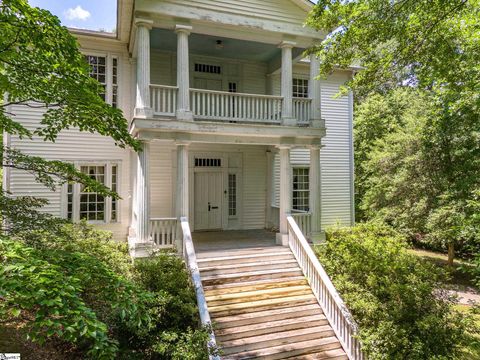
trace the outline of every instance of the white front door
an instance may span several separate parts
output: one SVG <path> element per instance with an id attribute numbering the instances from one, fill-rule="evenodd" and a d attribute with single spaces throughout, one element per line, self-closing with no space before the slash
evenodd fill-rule
<path id="1" fill-rule="evenodd" d="M 222 229 L 222 209 L 223 179 L 223 173 L 218 171 L 216 172 L 196 172 L 194 176 L 194 230 L 207 230 Z"/>

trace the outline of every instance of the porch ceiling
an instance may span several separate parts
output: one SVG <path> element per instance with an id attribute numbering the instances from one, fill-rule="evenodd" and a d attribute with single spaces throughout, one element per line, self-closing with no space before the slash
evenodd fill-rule
<path id="1" fill-rule="evenodd" d="M 268 62 L 281 56 L 281 50 L 275 45 L 258 42 L 234 39 L 220 36 L 214 36 L 191 33 L 189 40 L 189 49 L 192 54 L 224 58 L 228 58 L 264 62 Z M 153 49 L 176 52 L 177 47 L 177 36 L 173 31 L 157 28 L 151 30 L 150 42 Z M 303 49 L 295 49 L 294 53 L 298 53 L 303 51 Z M 222 47 L 217 46 L 217 41 L 221 41 Z"/>

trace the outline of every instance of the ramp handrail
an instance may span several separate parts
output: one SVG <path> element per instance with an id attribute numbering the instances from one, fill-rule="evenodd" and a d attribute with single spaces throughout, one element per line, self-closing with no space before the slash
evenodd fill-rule
<path id="1" fill-rule="evenodd" d="M 289 246 L 309 283 L 316 298 L 335 333 L 350 360 L 364 360 L 364 355 L 361 349 L 359 340 L 355 337 L 358 331 L 358 327 L 353 318 L 312 249 L 292 216 L 287 216 L 288 228 L 288 238 Z"/>
<path id="2" fill-rule="evenodd" d="M 211 327 L 211 321 L 205 296 L 201 280 L 200 272 L 198 266 L 194 247 L 188 220 L 185 216 L 180 218 L 182 233 L 183 231 L 183 255 L 187 264 L 195 291 L 200 318 L 202 325 L 210 327 L 210 338 L 208 344 L 209 351 L 217 348 L 216 343 L 215 336 Z M 220 360 L 219 356 L 215 355 L 210 355 L 209 360 Z"/>

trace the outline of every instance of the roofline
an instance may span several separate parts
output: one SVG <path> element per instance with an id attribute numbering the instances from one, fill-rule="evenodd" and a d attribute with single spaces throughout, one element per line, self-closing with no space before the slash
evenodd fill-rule
<path id="1" fill-rule="evenodd" d="M 91 36 L 103 38 L 108 39 L 117 39 L 117 33 L 103 31 L 84 29 L 68 27 L 67 28 L 72 34 L 86 36 Z"/>

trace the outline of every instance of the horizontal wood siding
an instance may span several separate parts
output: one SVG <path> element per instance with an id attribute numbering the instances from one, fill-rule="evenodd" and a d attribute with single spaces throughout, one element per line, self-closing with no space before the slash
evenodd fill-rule
<path id="1" fill-rule="evenodd" d="M 260 147 L 248 147 L 244 154 L 244 172 L 243 176 L 244 186 L 243 202 L 244 206 L 243 221 L 243 225 L 245 229 L 260 229 L 265 227 L 265 213 L 267 176 L 267 161 L 265 148 Z"/>
<path id="2" fill-rule="evenodd" d="M 151 83 L 156 84 L 174 86 L 176 85 L 176 57 L 174 53 L 170 52 L 164 52 L 152 49 L 151 53 L 150 64 L 151 71 L 150 72 Z"/>
<path id="3" fill-rule="evenodd" d="M 32 140 L 22 140 L 15 136 L 11 136 L 11 146 L 27 154 L 38 156 L 52 160 L 61 160 L 69 162 L 92 162 L 113 161 L 118 163 L 120 167 L 119 191 L 122 198 L 120 202 L 120 221 L 115 223 L 100 225 L 100 228 L 113 231 L 116 239 L 125 239 L 130 216 L 130 205 L 129 201 L 130 195 L 130 151 L 115 146 L 113 141 L 109 138 L 94 134 L 80 132 L 76 130 L 66 130 L 61 133 L 55 143 L 47 142 L 37 137 Z M 14 196 L 33 196 L 47 199 L 50 203 L 41 210 L 59 217 L 62 215 L 62 188 L 58 187 L 55 192 L 34 181 L 33 177 L 24 171 L 12 170 L 10 174 L 10 188 Z M 23 107 L 24 106 L 15 106 L 11 109 L 16 115 L 16 120 L 20 121 L 27 128 L 32 130 L 38 127 L 43 114 L 43 110 Z"/>
<path id="4" fill-rule="evenodd" d="M 322 226 L 329 226 L 339 223 L 350 226 L 352 218 L 351 175 L 350 149 L 351 141 L 350 136 L 349 101 L 347 96 L 337 97 L 340 85 L 348 80 L 349 73 L 339 71 L 321 82 L 321 101 L 322 117 L 326 122 L 326 136 L 321 140 L 324 146 L 321 150 L 322 210 Z M 295 149 L 291 151 L 291 166 L 309 166 L 309 149 Z M 273 205 L 279 207 L 279 158 L 277 153 L 275 160 L 275 185 Z M 279 77 L 273 77 L 272 82 L 273 93 L 279 93 Z M 294 71 L 299 76 L 308 76 L 305 69 L 298 67 Z"/>
<path id="5" fill-rule="evenodd" d="M 306 18 L 307 12 L 289 0 L 238 0 L 234 1 L 228 0 L 165 0 L 161 2 L 163 6 L 179 5 L 190 10 L 197 8 L 208 11 L 239 15 L 246 17 L 256 18 L 287 23 L 297 25 L 302 24 Z M 142 1 L 141 9 L 148 9 L 151 0 Z"/>

